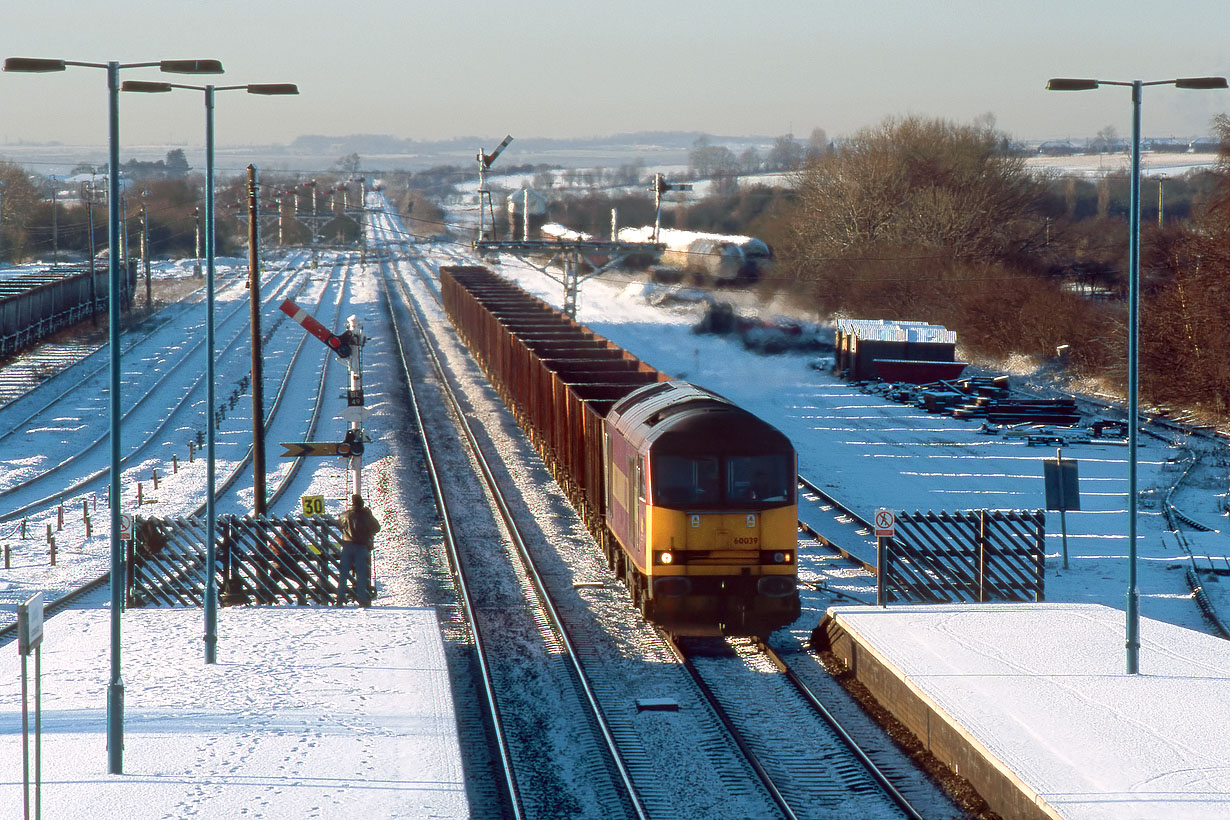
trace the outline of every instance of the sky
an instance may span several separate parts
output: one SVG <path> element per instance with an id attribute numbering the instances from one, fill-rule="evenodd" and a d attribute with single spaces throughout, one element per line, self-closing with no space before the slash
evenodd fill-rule
<path id="1" fill-rule="evenodd" d="M 1130 134 L 1130 96 L 1124 88 L 1070 94 L 1043 91 L 1052 75 L 1130 80 L 1230 74 L 1230 50 L 1224 46 L 1230 7 L 1221 0 L 1177 0 L 1164 6 L 1140 0 L 947 0 L 871 0 L 855 3 L 826 0 L 634 0 L 582 3 L 547 0 L 459 3 L 434 0 L 352 0 L 344 4 L 319 0 L 42 0 L 38 3 L 5 3 L 0 55 L 129 62 L 177 58 L 220 58 L 228 72 L 214 83 L 295 82 L 303 92 L 299 98 L 219 97 L 215 127 L 219 144 L 286 144 L 299 135 L 373 133 L 423 140 L 465 136 L 579 137 L 649 130 L 702 131 L 718 135 L 808 135 L 816 127 L 837 138 L 894 116 L 914 114 L 966 121 L 990 112 L 1002 130 L 1019 139 L 1085 137 L 1112 124 L 1120 134 Z M 107 110 L 104 72 L 73 67 L 61 75 L 0 75 L 0 147 L 21 142 L 105 143 Z M 122 142 L 203 145 L 203 100 L 180 91 L 170 95 L 124 95 L 121 105 Z M 1144 93 L 1145 136 L 1206 135 L 1211 116 L 1230 109 L 1230 93 L 1155 88 Z M 159 79 L 154 69 L 131 69 L 124 79 Z"/>

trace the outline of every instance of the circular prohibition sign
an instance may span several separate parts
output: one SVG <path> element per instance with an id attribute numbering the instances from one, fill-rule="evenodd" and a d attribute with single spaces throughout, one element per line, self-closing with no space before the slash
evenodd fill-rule
<path id="1" fill-rule="evenodd" d="M 895 521 L 895 517 L 893 512 L 885 508 L 877 509 L 874 517 L 875 537 L 894 537 Z"/>

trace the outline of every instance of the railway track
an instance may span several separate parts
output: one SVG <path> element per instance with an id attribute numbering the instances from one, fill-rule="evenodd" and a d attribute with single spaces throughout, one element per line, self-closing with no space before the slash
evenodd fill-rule
<path id="1" fill-rule="evenodd" d="M 103 568 L 107 562 L 102 554 L 89 554 L 79 548 L 65 556 L 70 560 L 63 571 L 45 566 L 32 574 L 29 583 L 23 585 L 19 592 L 33 584 L 35 588 L 43 588 L 51 597 L 68 602 L 87 591 L 107 582 L 109 573 L 89 575 L 89 568 Z M 129 455 L 130 460 L 136 457 L 140 450 L 159 440 L 163 430 L 178 417 L 202 412 L 193 408 L 193 394 L 200 385 L 201 377 L 190 374 L 180 376 L 182 389 L 169 385 L 170 392 L 179 391 L 175 404 L 152 434 L 145 432 L 143 443 L 137 445 Z M 275 420 L 282 402 L 281 398 L 289 393 L 293 369 L 305 345 L 303 334 L 296 334 L 298 343 L 293 354 L 277 359 L 287 365 L 277 376 L 278 383 L 274 392 L 275 398 L 267 414 L 266 425 Z M 250 444 L 242 458 L 235 459 L 235 465 L 228 475 L 215 489 L 221 497 L 230 491 L 243 479 L 245 466 L 251 458 Z M 69 489 L 43 499 L 45 505 L 55 504 L 70 492 L 87 492 L 91 481 L 104 481 L 107 470 L 94 470 L 86 479 L 74 482 Z M 271 294 L 267 304 L 272 305 L 288 294 L 295 278 L 292 273 L 278 272 L 273 277 L 278 286 L 265 291 Z M 238 369 L 240 358 L 247 359 L 247 351 L 242 346 L 247 327 L 239 327 L 226 349 L 237 352 L 231 358 Z M 74 525 L 70 521 L 69 532 L 63 533 L 68 541 L 85 541 L 79 532 L 80 522 Z M 319 416 L 321 403 L 327 394 L 322 390 L 315 390 L 316 399 L 313 411 L 313 420 Z M 28 504 L 8 514 L 8 518 L 38 509 L 38 504 Z M 273 492 L 284 492 L 294 475 L 290 471 Z M 186 357 L 180 357 L 178 363 L 169 369 L 180 373 L 186 366 L 182 363 Z M 202 503 L 195 511 L 184 510 L 179 514 L 200 515 L 205 507 Z M 241 300 L 233 312 L 247 314 L 247 306 Z M 160 514 L 175 515 L 177 511 L 167 508 L 156 508 Z M 343 300 L 335 299 L 335 312 L 340 312 Z M 322 300 L 330 291 L 323 287 L 317 297 Z M 27 546 L 23 560 L 29 562 L 31 548 Z M 43 406 L 53 412 L 54 402 Z M 72 401 L 60 393 L 58 400 Z M 269 335 L 276 331 L 276 325 L 268 329 Z M 221 367 L 218 372 L 225 373 L 227 368 Z M 171 473 L 169 465 L 164 474 Z M 86 379 L 78 379 L 79 386 Z M 301 281 L 296 287 L 303 287 Z M 11 538 L 16 532 L 9 532 Z"/>
<path id="2" fill-rule="evenodd" d="M 204 375 L 189 376 L 197 365 L 203 341 L 196 341 L 168 354 L 161 351 L 144 351 L 137 354 L 147 361 L 158 360 L 143 393 L 124 410 L 123 419 L 128 420 L 139 414 L 155 415 L 162 420 L 155 428 L 140 430 L 136 442 L 130 441 L 120 463 L 126 467 L 132 464 L 174 424 L 191 424 L 182 418 L 191 411 L 193 400 L 204 384 Z M 99 487 L 110 468 L 90 469 L 87 462 L 100 460 L 93 456 L 109 441 L 109 432 L 105 430 L 91 440 L 79 444 L 61 460 L 0 490 L 0 499 L 24 496 L 42 491 L 43 495 L 19 503 L 0 514 L 0 522 L 11 521 L 39 509 L 51 506 L 59 499 Z M 55 422 L 49 418 L 63 415 L 62 407 L 76 398 L 66 392 L 54 395 L 34 412 L 13 423 L 0 438 L 0 443 L 35 425 L 54 428 Z M 220 327 L 231 328 L 229 338 L 218 351 L 218 361 L 237 360 L 244 351 L 246 306 L 238 302 L 221 320 Z M 97 367 L 81 375 L 75 386 L 78 392 L 104 369 Z M 282 274 L 274 292 L 284 298 L 293 278 Z M 164 402 L 157 410 L 146 407 L 156 402 Z M 79 405 L 85 399 L 75 399 Z"/>
<path id="3" fill-rule="evenodd" d="M 920 820 L 925 816 L 901 791 L 811 688 L 794 671 L 779 652 L 763 644 L 745 639 L 668 639 L 679 658 L 757 774 L 785 818 L 905 817 Z M 948 802 L 931 790 L 922 790 L 931 807 Z M 917 773 L 897 771 L 897 778 L 917 783 Z"/>
<path id="4" fill-rule="evenodd" d="M 758 808 L 744 809 L 739 816 L 776 816 L 793 817 L 852 816 L 842 813 L 849 805 L 833 811 L 839 800 L 833 797 L 822 809 L 815 802 L 815 794 L 848 795 L 849 783 L 835 778 L 831 771 L 813 771 L 802 779 L 810 782 L 811 791 L 775 803 L 770 795 L 776 787 L 772 778 L 757 778 L 753 773 L 762 763 L 738 751 L 730 733 L 715 716 L 726 707 L 706 702 L 700 691 L 706 685 L 684 678 L 671 685 L 682 691 L 680 709 L 692 715 L 712 712 L 714 717 L 699 720 L 700 729 L 693 734 L 689 760 L 663 761 L 641 743 L 637 718 L 622 720 L 618 700 L 622 684 L 609 678 L 609 670 L 604 669 L 603 637 L 588 629 L 569 622 L 577 616 L 564 614 L 554 623 L 556 634 L 573 636 L 565 653 L 577 656 L 583 662 L 578 677 L 592 680 L 596 714 L 609 714 L 611 722 L 610 734 L 616 744 L 610 755 L 624 759 L 629 775 L 629 796 L 641 795 L 644 809 L 635 816 L 688 816 L 669 793 L 673 784 L 678 788 L 676 770 L 691 767 L 696 756 L 707 756 L 728 795 Z M 833 759 L 830 753 L 822 752 L 809 722 L 799 726 L 794 709 L 800 709 L 806 721 L 816 721 L 812 707 L 802 708 L 800 696 L 796 696 L 796 706 L 783 712 L 783 701 L 776 693 L 767 705 L 762 702 L 760 718 L 770 715 L 768 721 L 781 738 L 802 735 L 796 756 L 769 749 L 770 767 L 791 769 L 795 760 Z M 719 673 L 717 686 L 725 691 L 740 709 L 755 708 L 756 698 L 748 696 L 745 678 Z M 636 640 L 636 650 L 660 665 L 665 661 L 654 656 L 665 646 L 654 632 L 646 641 Z M 546 569 L 535 584 L 541 598 L 548 600 L 561 594 L 548 576 L 559 571 Z M 897 808 L 878 805 L 867 809 L 866 817 L 918 816 Z M 485 686 L 493 702 L 487 709 L 494 714 L 501 712 L 499 682 L 489 679 Z M 522 551 L 527 574 L 532 574 L 533 549 L 528 547 Z M 460 401 L 455 408 L 456 415 L 465 416 L 476 412 Z M 753 680 L 764 679 L 764 662 L 749 674 Z M 519 785 L 515 775 L 508 775 L 509 793 Z M 436 291 L 423 284 L 426 299 L 434 300 Z M 616 606 L 625 610 L 630 609 L 627 599 L 621 597 Z M 505 522 L 515 522 L 516 512 L 504 512 Z M 791 807 L 791 802 L 814 806 L 798 811 Z M 499 660 L 486 665 L 496 668 L 493 678 L 499 678 Z M 667 664 L 683 671 L 682 663 L 668 655 L 673 663 Z M 481 456 L 482 446 L 473 441 L 470 448 Z M 788 675 L 774 671 L 772 676 L 786 682 Z M 808 764 L 797 764 L 794 781 Z M 442 369 L 435 374 L 436 382 L 446 381 Z M 493 477 L 489 486 L 497 490 L 501 482 Z M 476 627 L 475 643 L 481 643 L 481 628 Z M 505 752 L 500 755 L 511 757 L 516 766 L 517 753 Z M 650 701 L 643 706 L 637 708 L 656 709 Z M 867 793 L 880 793 L 878 785 Z M 464 565 L 465 557 L 458 557 L 459 565 Z M 607 584 L 593 584 L 595 590 Z M 491 468 L 479 468 L 489 474 Z"/>
<path id="5" fill-rule="evenodd" d="M 591 784 L 604 816 L 648 817 L 621 756 L 610 727 L 578 657 L 578 651 L 554 604 L 517 520 L 467 418 L 462 402 L 453 392 L 444 368 L 404 283 L 386 272 L 385 281 L 398 296 L 422 343 L 422 349 L 431 362 L 437 386 L 459 424 L 488 496 L 520 561 L 520 568 L 534 591 L 532 619 L 539 621 L 538 630 L 549 624 L 548 650 L 561 653 L 571 672 L 570 676 L 586 712 L 578 723 L 589 727 L 596 750 L 605 757 L 605 763 L 595 767 L 595 775 L 606 769 L 612 776 Z M 475 573 L 482 571 L 472 549 L 457 533 L 457 519 L 471 515 L 446 493 L 429 438 L 424 441 L 433 489 L 441 509 L 441 526 L 454 565 L 459 598 L 467 615 L 495 742 L 507 804 L 514 817 L 548 816 L 556 810 L 559 795 L 545 792 L 539 784 L 542 773 L 531 749 L 516 741 L 505 724 L 510 716 L 504 701 L 508 696 L 508 670 L 518 666 L 505 657 L 492 657 L 507 650 L 507 635 L 490 639 L 488 632 L 498 624 L 486 614 L 495 603 L 471 582 Z M 396 326 L 400 349 L 407 350 L 409 328 Z M 423 429 L 419 399 L 416 392 L 415 414 L 419 429 Z M 407 381 L 415 391 L 414 381 L 407 372 Z"/>

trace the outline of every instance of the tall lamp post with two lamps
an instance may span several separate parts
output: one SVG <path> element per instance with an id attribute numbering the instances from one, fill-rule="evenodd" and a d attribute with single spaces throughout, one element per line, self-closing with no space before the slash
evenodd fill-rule
<path id="1" fill-rule="evenodd" d="M 134 68 L 158 68 L 163 72 L 179 74 L 223 74 L 222 64 L 216 60 L 167 60 L 152 62 L 124 63 L 113 61 L 102 63 L 14 57 L 4 60 L 4 72 L 33 73 L 63 72 L 69 66 L 105 69 L 107 73 L 109 104 L 108 228 L 109 250 L 109 324 L 110 380 L 109 384 L 110 478 L 110 573 L 111 638 L 107 720 L 107 742 L 109 773 L 118 774 L 123 771 L 123 683 L 121 673 L 121 612 L 123 604 L 124 556 L 120 535 L 121 477 L 120 436 L 121 412 L 120 312 L 119 231 L 119 131 L 118 98 L 120 70 Z"/>
<path id="2" fill-rule="evenodd" d="M 121 91 L 141 93 L 163 93 L 178 89 L 203 91 L 206 113 L 206 225 L 205 236 L 207 312 L 206 333 L 207 432 L 206 507 L 206 583 L 204 595 L 205 642 L 205 663 L 216 663 L 217 627 L 217 607 L 218 603 L 215 492 L 216 475 L 215 458 L 216 426 L 214 418 L 215 396 L 215 342 L 214 337 L 215 305 L 214 101 L 216 92 L 239 90 L 261 96 L 298 95 L 298 87 L 293 84 L 254 84 L 221 86 L 207 85 L 202 86 L 164 82 L 124 81 Z M 254 425 L 263 424 L 262 408 L 254 406 Z M 254 287 L 252 311 L 259 310 L 257 292 Z M 254 398 L 260 395 L 258 386 L 253 384 L 254 405 L 259 404 Z M 253 357 L 260 356 L 254 339 Z M 254 381 L 259 371 L 253 373 Z"/>
<path id="3" fill-rule="evenodd" d="M 1137 574 L 1137 454 L 1139 385 L 1138 372 L 1139 348 L 1140 186 L 1141 101 L 1143 86 L 1170 85 L 1183 89 L 1210 90 L 1228 88 L 1225 77 L 1195 77 L 1155 81 L 1112 81 L 1092 79 L 1054 78 L 1048 81 L 1046 88 L 1051 91 L 1082 91 L 1098 89 L 1102 85 L 1131 87 L 1132 111 L 1129 235 L 1128 397 L 1128 584 L 1126 596 L 1126 672 L 1136 675 L 1139 671 L 1139 596 Z"/>

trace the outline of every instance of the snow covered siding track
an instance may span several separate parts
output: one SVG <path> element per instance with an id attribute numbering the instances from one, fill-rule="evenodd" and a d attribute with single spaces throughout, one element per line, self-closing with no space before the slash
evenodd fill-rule
<path id="1" fill-rule="evenodd" d="M 648 817 L 621 757 L 621 753 L 560 616 L 555 611 L 547 588 L 521 535 L 520 528 L 466 418 L 465 410 L 451 389 L 445 370 L 429 341 L 425 348 L 433 363 L 441 394 L 452 408 L 469 445 L 471 455 L 508 536 L 513 540 L 524 570 L 535 589 L 537 601 L 530 614 L 536 614 L 539 620 L 536 625 L 550 655 L 566 657 L 574 684 L 588 708 L 586 721 L 596 730 L 581 737 L 592 751 L 584 757 L 603 762 L 616 776 L 602 777 L 588 783 L 605 816 Z M 501 688 L 516 685 L 508 670 L 516 668 L 511 660 L 501 655 L 516 651 L 516 639 L 502 631 L 510 625 L 508 612 L 493 613 L 492 608 L 506 609 L 508 605 L 490 600 L 473 601 L 467 575 L 484 573 L 484 568 L 476 564 L 473 549 L 490 552 L 490 543 L 465 545 L 455 551 L 456 571 L 468 609 L 473 615 L 475 645 L 481 656 L 478 664 L 491 679 L 483 685 L 489 696 L 493 721 L 498 727 L 500 754 L 506 768 L 506 779 L 517 816 L 545 816 L 559 811 L 561 796 L 550 788 L 551 778 L 541 777 L 543 761 L 536 761 L 526 744 L 508 740 L 510 727 L 504 726 L 501 717 L 507 718 L 510 710 L 501 705 L 510 694 Z M 443 506 L 442 517 L 448 521 L 446 538 L 455 544 L 462 540 L 454 535 L 453 522 L 473 515 L 469 505 L 458 506 L 441 491 L 437 497 Z M 409 311 L 426 342 L 428 336 L 417 311 L 412 306 Z M 485 629 L 500 630 L 499 640 L 482 640 Z M 412 300 L 400 282 L 397 289 L 407 304 Z M 434 474 L 432 486 L 441 487 L 440 474 Z"/>
<path id="2" fill-rule="evenodd" d="M 158 381 L 157 369 L 171 367 L 180 375 L 164 384 L 163 408 L 145 405 L 139 417 L 124 422 L 136 426 L 138 434 L 126 437 L 132 450 L 126 457 L 126 487 L 146 480 L 146 501 L 159 500 L 158 514 L 171 516 L 188 514 L 197 499 L 186 500 L 204 474 L 203 458 L 191 465 L 180 448 L 178 475 L 172 464 L 172 448 L 185 446 L 194 426 L 199 433 L 205 410 L 202 400 L 187 398 L 203 391 L 200 369 L 185 365 L 182 355 L 203 331 L 204 318 L 189 305 L 175 304 L 142 323 L 135 333 L 125 334 L 125 394 L 144 396 L 147 386 Z M 106 498 L 87 489 L 73 498 L 65 485 L 87 487 L 90 480 L 105 481 L 106 468 L 98 463 L 81 461 L 76 472 L 86 472 L 88 477 L 63 479 L 42 501 L 24 501 L 25 514 L 30 516 L 26 539 L 19 538 L 24 523 L 17 520 L 3 528 L 12 551 L 13 565 L 25 580 L 0 591 L 0 621 L 7 622 L 14 617 L 12 607 L 32 589 L 42 589 L 52 600 L 85 584 L 105 581 L 108 558 L 106 516 L 98 513 Z M 5 442 L 13 468 L 6 476 L 12 483 L 37 475 L 43 461 L 64 462 L 73 451 L 87 446 L 79 437 L 95 434 L 99 414 L 90 407 L 99 400 L 94 361 L 87 358 L 0 411 L 0 426 L 23 433 Z M 296 287 L 292 257 L 268 268 L 273 291 Z M 222 321 L 227 320 L 226 300 L 241 305 L 246 318 L 246 291 L 238 278 L 221 289 Z M 43 531 L 49 519 L 57 543 L 58 561 L 51 566 Z M 219 381 L 229 381 L 240 358 L 236 355 L 219 360 Z M 157 469 L 164 483 L 156 493 L 149 484 L 151 466 Z M 232 446 L 226 435 L 218 457 L 225 462 Z M 248 359 L 246 348 L 240 348 L 238 338 L 247 334 L 237 330 L 234 350 L 242 350 L 245 365 Z M 96 526 L 88 535 L 87 512 Z M 58 509 L 63 509 L 62 531 L 57 523 Z M 126 492 L 125 506 L 136 500 Z M 151 452 L 136 462 L 143 449 Z"/>
<path id="3" fill-rule="evenodd" d="M 328 356 L 307 367 L 320 369 L 310 403 L 302 402 L 302 395 L 296 394 L 300 410 L 306 403 L 311 408 L 307 424 L 281 424 L 280 413 L 284 399 L 303 385 L 293 377 L 305 350 L 309 350 L 309 363 L 317 348 L 314 342 L 309 346 L 306 335 L 296 334 L 292 354 L 288 357 L 278 357 L 279 362 L 288 361 L 267 408 L 263 423 L 266 434 L 266 443 L 284 438 L 311 440 L 327 397 L 326 380 L 335 357 Z M 349 256 L 343 254 L 336 263 L 343 267 L 341 278 L 330 277 L 318 295 L 315 309 L 320 310 L 331 296 L 334 301 L 334 313 L 332 320 L 336 326 L 347 303 L 345 297 L 350 277 Z M 253 449 L 251 445 L 230 472 L 217 486 L 216 495 L 223 496 L 249 475 L 247 468 L 253 458 Z M 303 464 L 303 459 L 295 459 L 284 469 L 283 474 L 269 493 L 266 500 L 268 505 L 274 505 L 287 492 Z M 266 329 L 263 342 L 267 343 L 281 328 L 287 316 L 278 309 L 271 327 Z M 285 291 L 266 299 L 265 305 L 273 304 Z M 205 507 L 203 503 L 192 515 L 203 515 Z M 294 432 L 280 432 L 288 428 Z"/>
<path id="4" fill-rule="evenodd" d="M 803 476 L 799 476 L 799 524 L 801 530 L 874 574 L 876 570 L 876 545 L 871 524 L 834 497 Z"/>
<path id="5" fill-rule="evenodd" d="M 200 346 L 204 343 L 198 342 L 180 348 L 178 355 L 163 367 L 170 355 L 165 349 L 143 352 L 143 362 L 155 361 L 152 384 L 144 385 L 140 397 L 124 411 L 124 419 L 131 423 L 147 403 L 161 400 L 163 405 L 153 412 L 159 420 L 152 430 L 142 430 L 136 443 L 129 443 L 121 462 L 128 465 L 151 444 L 175 421 L 178 414 L 188 409 L 195 393 L 203 384 L 204 375 L 197 375 L 194 381 L 186 381 L 184 374 L 194 375 Z M 72 442 L 74 448 L 61 460 L 38 472 L 0 490 L 0 497 L 7 497 L 21 493 L 28 493 L 38 485 L 53 484 L 51 492 L 0 514 L 0 522 L 13 520 L 36 508 L 53 504 L 66 495 L 81 491 L 101 480 L 109 468 L 96 469 L 66 483 L 60 477 L 79 463 L 90 460 L 91 453 L 109 439 L 109 431 L 102 430 L 91 442 Z M 229 322 L 235 324 L 233 335 L 218 353 L 219 359 L 235 352 L 246 338 L 244 329 L 239 323 L 240 311 L 236 309 L 222 318 L 223 328 Z M 38 412 L 55 415 L 65 396 L 61 396 Z M 55 430 L 54 420 L 44 420 L 43 424 L 50 430 Z M 284 278 L 277 289 L 283 290 L 288 286 L 289 278 Z M 78 381 L 77 390 L 88 389 L 88 382 Z M 34 420 L 32 416 L 21 423 L 21 429 Z M 20 428 L 15 426 L 9 434 Z"/>

